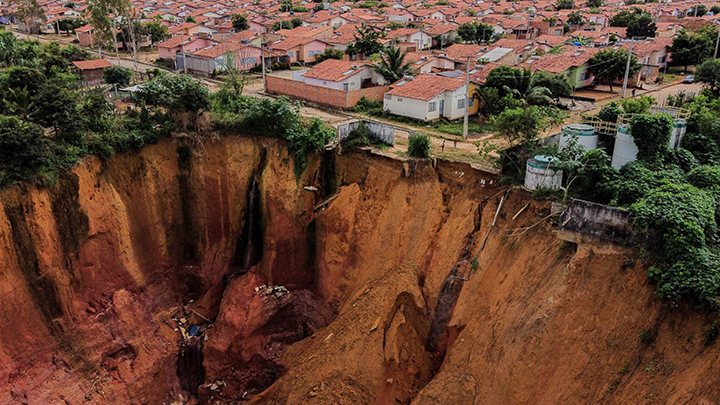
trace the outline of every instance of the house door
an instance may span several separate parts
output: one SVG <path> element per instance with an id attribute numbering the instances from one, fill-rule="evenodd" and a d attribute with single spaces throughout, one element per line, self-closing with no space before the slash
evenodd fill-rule
<path id="1" fill-rule="evenodd" d="M 442 116 L 444 115 L 444 100 L 440 100 L 439 109 L 439 115 Z"/>

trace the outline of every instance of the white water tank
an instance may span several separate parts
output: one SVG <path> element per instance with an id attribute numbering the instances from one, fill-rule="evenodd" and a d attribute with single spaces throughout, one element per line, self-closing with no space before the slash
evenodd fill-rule
<path id="1" fill-rule="evenodd" d="M 619 169 L 625 164 L 636 160 L 638 149 L 630 132 L 629 125 L 625 124 L 617 127 L 615 143 L 612 159 L 612 166 L 617 169 Z"/>
<path id="2" fill-rule="evenodd" d="M 577 136 L 577 141 L 578 145 L 583 147 L 587 151 L 597 149 L 598 140 L 598 136 L 595 132 L 592 126 L 585 124 L 570 124 L 562 127 L 559 147 L 562 149 L 568 144 L 573 136 Z"/>
<path id="3" fill-rule="evenodd" d="M 525 182 L 524 184 L 527 189 L 534 190 L 540 188 L 544 188 L 553 190 L 557 190 L 561 188 L 563 174 L 562 170 L 557 170 L 553 163 L 553 157 L 543 155 L 539 155 L 527 160 Z"/>
<path id="4" fill-rule="evenodd" d="M 678 119 L 674 124 L 672 135 L 670 141 L 670 147 L 675 149 L 680 147 L 682 140 L 687 128 L 687 122 L 683 119 Z"/>

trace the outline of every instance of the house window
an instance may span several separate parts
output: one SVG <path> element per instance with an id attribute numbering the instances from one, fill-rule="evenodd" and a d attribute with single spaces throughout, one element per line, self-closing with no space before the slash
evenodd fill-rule
<path id="1" fill-rule="evenodd" d="M 289 53 L 288 51 L 288 55 L 290 58 L 294 57 L 294 52 L 290 51 Z"/>
<path id="2" fill-rule="evenodd" d="M 386 100 L 390 100 L 392 99 L 392 95 L 386 93 L 384 96 L 384 97 Z"/>
<path id="3" fill-rule="evenodd" d="M 666 59 L 666 56 L 664 56 L 660 58 L 659 63 L 665 63 Z"/>
<path id="4" fill-rule="evenodd" d="M 465 99 L 459 99 L 457 103 L 459 109 L 465 108 Z"/>
<path id="5" fill-rule="evenodd" d="M 469 106 L 474 106 L 474 98 L 469 98 Z"/>
<path id="6" fill-rule="evenodd" d="M 435 102 L 431 102 L 429 103 L 428 104 L 428 112 L 432 112 L 436 111 L 437 103 Z"/>
<path id="7" fill-rule="evenodd" d="M 580 81 L 584 81 L 585 79 L 586 73 L 580 73 L 578 77 L 579 82 Z"/>
<path id="8" fill-rule="evenodd" d="M 343 89 L 344 91 L 348 91 L 349 88 L 349 84 L 347 83 L 343 83 Z"/>
<path id="9" fill-rule="evenodd" d="M 249 58 L 241 58 L 241 65 L 246 65 L 250 64 L 255 65 L 257 62 L 257 58 L 255 57 L 251 57 Z"/>
<path id="10" fill-rule="evenodd" d="M 397 98 L 398 103 L 399 102 L 402 102 L 403 99 L 401 98 Z"/>

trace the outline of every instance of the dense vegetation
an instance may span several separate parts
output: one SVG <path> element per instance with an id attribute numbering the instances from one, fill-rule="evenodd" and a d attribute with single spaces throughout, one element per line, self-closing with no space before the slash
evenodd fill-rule
<path id="1" fill-rule="evenodd" d="M 557 155 L 563 160 L 566 180 L 573 179 L 572 185 L 566 183 L 569 194 L 584 199 L 629 209 L 639 231 L 652 230 L 659 236 L 649 251 L 652 264 L 647 276 L 657 284 L 657 296 L 675 302 L 686 297 L 715 308 L 720 304 L 720 235 L 717 230 L 720 219 L 720 100 L 714 92 L 707 88 L 702 95 L 690 100 L 678 98 L 680 104 L 692 111 L 681 149 L 672 149 L 669 145 L 674 120 L 667 114 L 646 114 L 650 103 L 640 100 L 633 104 L 623 105 L 609 104 L 599 114 L 603 120 L 611 120 L 619 114 L 639 111 L 630 119 L 630 130 L 638 147 L 637 161 L 629 163 L 617 170 L 611 166 L 611 159 L 604 151 L 564 150 Z"/>
<path id="2" fill-rule="evenodd" d="M 161 74 L 142 85 L 142 90 L 135 94 L 131 107 L 123 108 L 117 99 L 113 105 L 107 95 L 110 86 L 95 88 L 82 88 L 80 79 L 70 68 L 72 61 L 89 59 L 90 54 L 72 46 L 62 48 L 56 43 L 41 45 L 35 41 L 17 40 L 9 33 L 0 32 L 0 112 L 0 188 L 25 180 L 40 185 L 52 184 L 60 171 L 71 168 L 83 157 L 95 154 L 106 160 L 114 154 L 156 142 L 162 136 L 175 136 L 190 142 L 202 142 L 211 135 L 219 133 L 242 133 L 283 138 L 295 156 L 296 170 L 301 171 L 306 166 L 306 154 L 322 149 L 332 136 L 332 130 L 319 120 L 303 120 L 299 114 L 299 104 L 283 100 L 252 99 L 241 95 L 242 87 L 231 78 L 219 92 L 210 94 L 204 84 L 188 76 Z M 123 68 L 109 68 L 105 75 L 108 80 L 124 85 L 129 81 L 131 72 Z"/>

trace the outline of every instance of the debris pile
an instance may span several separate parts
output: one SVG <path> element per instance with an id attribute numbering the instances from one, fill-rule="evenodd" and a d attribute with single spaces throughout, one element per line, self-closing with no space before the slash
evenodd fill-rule
<path id="1" fill-rule="evenodd" d="M 254 289 L 256 293 L 263 297 L 273 297 L 279 300 L 283 296 L 289 292 L 286 287 L 282 286 L 272 286 L 262 285 Z"/>

